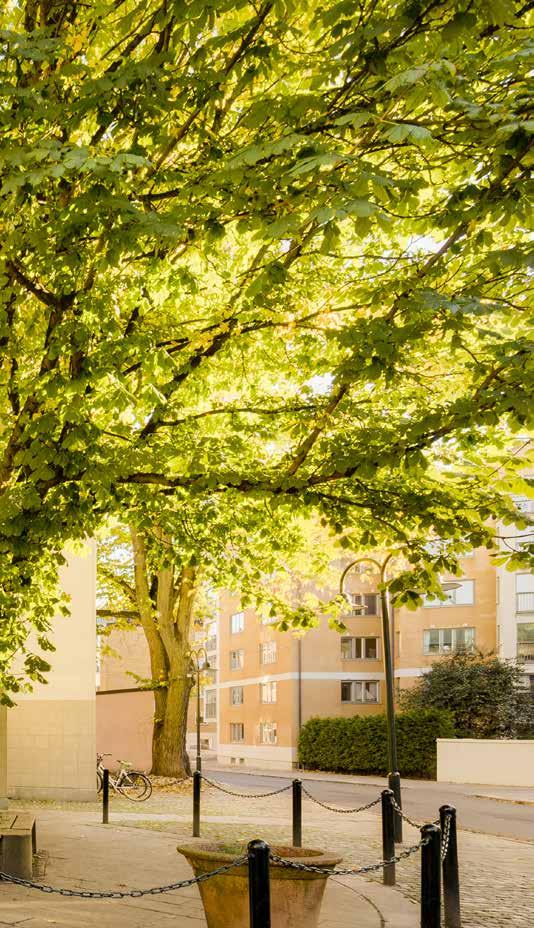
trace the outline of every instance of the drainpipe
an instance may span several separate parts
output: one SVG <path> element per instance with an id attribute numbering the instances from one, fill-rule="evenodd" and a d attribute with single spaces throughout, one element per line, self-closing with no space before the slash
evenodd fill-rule
<path id="1" fill-rule="evenodd" d="M 297 684 L 298 688 L 298 692 L 297 696 L 298 702 L 298 735 L 299 739 L 302 727 L 303 710 L 302 699 L 302 637 L 299 636 L 297 640 L 297 666 L 298 680 Z M 300 762 L 298 762 L 298 769 L 301 767 Z"/>

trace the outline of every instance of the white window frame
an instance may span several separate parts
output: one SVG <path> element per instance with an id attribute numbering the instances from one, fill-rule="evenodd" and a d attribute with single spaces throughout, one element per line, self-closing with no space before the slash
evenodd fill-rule
<path id="1" fill-rule="evenodd" d="M 272 721 L 260 722 L 260 743 L 268 745 L 277 745 L 277 722 Z M 267 733 L 268 737 L 265 737 Z"/>
<path id="2" fill-rule="evenodd" d="M 240 722 L 230 722 L 230 743 L 243 743 L 245 739 L 244 730 L 244 723 Z"/>
<path id="3" fill-rule="evenodd" d="M 217 689 L 209 689 L 204 691 L 204 711 L 203 715 L 204 721 L 215 721 L 217 717 Z M 212 698 L 211 702 L 214 702 L 214 713 L 209 715 L 208 714 L 208 707 L 210 703 L 208 696 Z"/>
<path id="4" fill-rule="evenodd" d="M 360 705 L 367 704 L 371 704 L 375 705 L 380 703 L 380 681 L 376 680 L 341 680 L 340 694 L 341 704 L 355 704 Z M 371 699 L 367 698 L 368 694 L 367 687 L 371 685 L 376 686 L 376 698 Z M 343 699 L 343 686 L 350 686 L 351 690 L 351 699 Z"/>
<path id="5" fill-rule="evenodd" d="M 423 630 L 423 653 L 428 656 L 460 653 L 458 652 L 471 650 L 475 647 L 476 639 L 476 627 L 472 626 L 462 626 L 460 627 L 445 627 L 426 629 Z M 458 632 L 472 632 L 472 640 L 463 648 L 458 648 L 456 641 Z M 438 633 L 438 650 L 430 650 L 430 635 Z M 445 637 L 450 633 L 451 642 L 450 647 L 445 644 Z"/>
<path id="6" fill-rule="evenodd" d="M 243 611 L 238 611 L 240 612 L 233 613 L 230 618 L 230 633 L 233 635 L 242 633 L 244 630 L 244 624 L 245 624 Z"/>
<path id="7" fill-rule="evenodd" d="M 239 670 L 243 669 L 244 665 L 244 650 L 242 649 L 230 650 L 230 668 L 232 671 Z M 234 656 L 236 656 L 239 655 L 241 656 L 237 658 L 237 661 L 234 661 Z"/>
<path id="8" fill-rule="evenodd" d="M 259 684 L 260 692 L 260 702 L 263 704 L 275 704 L 277 701 L 277 681 L 264 681 Z M 265 697 L 267 693 L 267 699 Z"/>
<path id="9" fill-rule="evenodd" d="M 343 635 L 341 639 L 341 659 L 343 662 L 348 661 L 361 661 L 370 660 L 368 661 L 380 660 L 381 654 L 381 641 L 379 636 L 347 636 Z M 376 642 L 376 657 L 367 657 L 367 641 L 372 641 Z M 343 655 L 343 642 L 351 641 L 351 653 L 348 657 Z M 357 641 L 361 642 L 360 648 L 361 656 L 357 656 Z"/>
<path id="10" fill-rule="evenodd" d="M 264 642 L 259 644 L 260 664 L 265 665 L 276 663 L 277 659 L 277 645 L 275 641 L 268 642 Z"/>
<path id="11" fill-rule="evenodd" d="M 475 594 L 476 588 L 475 580 L 466 578 L 458 581 L 461 585 L 460 588 L 447 591 L 443 594 L 447 597 L 443 601 L 433 597 L 425 596 L 423 604 L 425 608 L 444 608 L 467 606 L 473 606 L 476 602 Z M 471 602 L 458 602 L 458 598 L 462 590 L 470 584 L 472 592 Z"/>
<path id="12" fill-rule="evenodd" d="M 349 608 L 349 614 L 356 616 L 380 616 L 380 598 L 378 592 L 359 593 L 353 592 L 349 592 L 344 594 L 350 603 Z M 374 611 L 368 611 L 368 600 L 372 597 L 374 601 Z"/>
<path id="13" fill-rule="evenodd" d="M 234 686 L 230 687 L 230 702 L 231 706 L 238 706 L 243 705 L 244 701 L 244 686 Z M 240 700 L 235 700 L 234 696 L 237 691 L 240 691 Z"/>

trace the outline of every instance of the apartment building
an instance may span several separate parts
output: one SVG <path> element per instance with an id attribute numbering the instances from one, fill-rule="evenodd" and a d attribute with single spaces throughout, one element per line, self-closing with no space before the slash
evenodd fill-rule
<path id="1" fill-rule="evenodd" d="M 223 763 L 278 768 L 296 765 L 299 730 L 313 716 L 347 716 L 385 712 L 385 703 L 380 602 L 372 577 L 352 571 L 347 576 L 345 588 L 351 602 L 343 619 L 348 629 L 343 635 L 330 629 L 326 617 L 321 617 L 318 626 L 303 634 L 277 631 L 273 619 L 262 619 L 253 609 L 243 608 L 238 594 L 224 591 L 219 594 L 217 620 L 194 632 L 192 647 L 206 647 L 210 668 L 202 678 L 200 709 L 202 748 Z M 443 655 L 474 647 L 487 651 L 498 651 L 504 657 L 520 657 L 524 662 L 526 682 L 534 686 L 534 576 L 523 572 L 511 573 L 494 565 L 486 549 L 478 549 L 462 557 L 460 585 L 446 593 L 445 601 L 427 598 L 419 610 L 396 609 L 392 615 L 394 674 L 397 693 L 410 686 Z M 149 770 L 153 706 L 152 694 L 132 689 L 132 679 L 125 672 L 133 669 L 141 676 L 148 675 L 148 653 L 140 632 L 113 633 L 109 641 L 117 656 L 102 660 L 98 700 L 98 747 L 124 757 Z M 196 736 L 196 699 L 193 693 L 188 726 L 188 746 L 194 755 Z M 337 590 L 314 591 L 326 602 Z"/>
<path id="2" fill-rule="evenodd" d="M 380 610 L 380 599 L 370 577 L 352 572 L 347 575 L 346 589 L 352 604 L 343 618 L 348 630 L 342 635 L 330 629 L 326 617 L 321 618 L 318 626 L 301 636 L 277 631 L 272 624 L 262 622 L 253 609 L 241 609 L 239 595 L 221 594 L 219 625 L 218 741 L 217 757 L 222 763 L 282 767 L 296 763 L 298 736 L 301 725 L 314 715 L 338 716 L 364 715 L 385 712 L 385 697 Z M 428 598 L 423 607 L 414 612 L 403 608 L 395 611 L 392 618 L 392 639 L 394 643 L 394 674 L 398 690 L 408 687 L 442 655 L 474 646 L 488 651 L 496 648 L 496 572 L 485 549 L 479 549 L 462 559 L 463 575 L 457 588 L 447 593 L 445 601 Z M 336 591 L 324 591 L 325 601 Z"/>
<path id="3" fill-rule="evenodd" d="M 521 660 L 525 676 L 525 684 L 534 690 L 534 574 L 523 570 L 512 572 L 500 565 L 497 569 L 497 642 L 499 654 L 504 658 L 517 658 Z M 516 548 L 526 541 L 532 542 L 533 533 L 531 528 L 510 531 L 510 527 L 503 527 L 502 533 L 503 539 L 502 544 L 504 548 Z M 531 518 L 534 513 L 534 500 L 523 497 L 515 497 L 515 505 Z"/>

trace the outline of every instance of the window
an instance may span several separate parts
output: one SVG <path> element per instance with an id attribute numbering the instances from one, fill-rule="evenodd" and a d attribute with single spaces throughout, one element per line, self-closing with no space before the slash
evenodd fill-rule
<path id="1" fill-rule="evenodd" d="M 516 609 L 518 613 L 523 613 L 534 612 L 534 574 L 530 573 L 522 573 L 516 575 L 516 590 L 517 598 Z"/>
<path id="2" fill-rule="evenodd" d="M 263 744 L 277 744 L 277 722 L 262 722 L 260 725 L 260 742 Z"/>
<path id="3" fill-rule="evenodd" d="M 352 593 L 346 593 L 345 595 L 350 602 L 350 614 L 355 615 L 378 615 L 378 595 L 375 593 L 370 594 Z"/>
<path id="4" fill-rule="evenodd" d="M 230 652 L 230 666 L 232 670 L 242 669 L 244 665 L 244 650 L 234 650 Z"/>
<path id="5" fill-rule="evenodd" d="M 474 646 L 475 638 L 475 628 L 438 628 L 434 629 L 429 629 L 424 631 L 424 654 L 442 654 L 446 653 L 470 650 Z"/>
<path id="6" fill-rule="evenodd" d="M 230 740 L 232 743 L 243 742 L 244 740 L 244 723 L 230 723 Z"/>
<path id="7" fill-rule="evenodd" d="M 230 687 L 230 701 L 232 706 L 242 705 L 244 700 L 244 691 L 242 686 Z"/>
<path id="8" fill-rule="evenodd" d="M 341 640 L 341 656 L 342 660 L 357 660 L 361 659 L 374 660 L 378 659 L 379 639 L 375 637 L 363 638 L 365 637 L 343 637 Z"/>
<path id="9" fill-rule="evenodd" d="M 512 499 L 517 509 L 521 512 L 525 513 L 529 513 L 534 512 L 534 499 L 529 498 L 525 496 L 512 496 Z"/>
<path id="10" fill-rule="evenodd" d="M 277 683 L 275 682 L 260 683 L 260 701 L 263 703 L 276 703 L 277 699 Z"/>
<path id="11" fill-rule="evenodd" d="M 446 607 L 462 605 L 472 605 L 474 602 L 474 592 L 475 582 L 472 580 L 462 580 L 458 589 L 451 590 L 444 593 L 446 600 L 441 600 L 428 596 L 424 596 L 424 606 L 428 608 L 441 607 Z"/>
<path id="12" fill-rule="evenodd" d="M 205 694 L 204 704 L 205 708 L 204 714 L 205 720 L 209 720 L 216 719 L 217 713 L 217 695 L 216 690 L 207 690 Z"/>
<path id="13" fill-rule="evenodd" d="M 341 686 L 341 701 L 344 703 L 379 703 L 379 683 L 376 681 L 342 681 Z"/>
<path id="14" fill-rule="evenodd" d="M 205 646 L 207 652 L 216 651 L 217 643 L 217 622 L 211 622 L 207 627 L 207 636 Z"/>
<path id="15" fill-rule="evenodd" d="M 274 642 L 269 642 L 260 644 L 260 664 L 270 664 L 276 662 L 276 642 L 272 641 Z"/>
<path id="16" fill-rule="evenodd" d="M 517 657 L 523 660 L 530 661 L 534 661 L 534 623 L 518 623 L 517 628 Z"/>
<path id="17" fill-rule="evenodd" d="M 236 634 L 242 632 L 244 629 L 244 612 L 240 611 L 231 615 L 231 634 Z"/>

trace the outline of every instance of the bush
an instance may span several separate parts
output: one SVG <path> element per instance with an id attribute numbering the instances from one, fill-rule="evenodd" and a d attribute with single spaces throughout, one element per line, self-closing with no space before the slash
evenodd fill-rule
<path id="1" fill-rule="evenodd" d="M 384 775 L 388 774 L 387 753 L 387 732 L 385 715 L 355 716 L 348 718 L 311 718 L 302 728 L 299 740 L 299 759 L 302 767 L 335 772 Z M 402 776 L 436 778 L 436 739 L 455 737 L 453 716 L 447 710 L 429 709 L 412 711 L 396 715 L 396 724 L 399 770 Z"/>
<path id="2" fill-rule="evenodd" d="M 523 683 L 524 669 L 517 661 L 503 660 L 494 654 L 476 651 L 449 655 L 439 660 L 411 687 L 403 691 L 401 697 L 401 710 L 412 711 L 435 709 L 447 709 L 453 716 L 457 737 L 468 738 L 532 738 L 534 734 L 534 701 L 531 691 L 525 688 Z"/>

